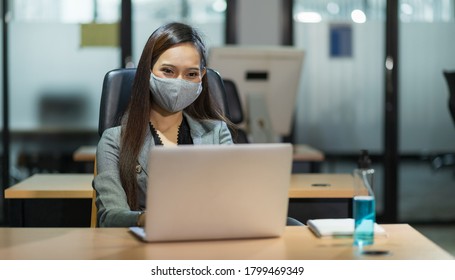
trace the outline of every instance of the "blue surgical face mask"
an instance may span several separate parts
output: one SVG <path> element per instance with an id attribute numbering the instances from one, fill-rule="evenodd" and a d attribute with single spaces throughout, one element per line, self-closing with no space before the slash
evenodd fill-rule
<path id="1" fill-rule="evenodd" d="M 202 83 L 200 82 L 196 83 L 187 81 L 182 79 L 174 78 L 162 78 L 158 77 L 151 73 L 150 80 L 150 88 L 152 96 L 153 101 L 157 103 L 161 108 L 167 111 L 172 113 L 176 112 L 181 111 L 193 103 L 198 97 L 202 90 Z"/>

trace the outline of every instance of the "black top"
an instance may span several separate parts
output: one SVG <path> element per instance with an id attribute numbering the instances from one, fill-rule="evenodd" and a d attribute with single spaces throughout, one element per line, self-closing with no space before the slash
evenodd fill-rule
<path id="1" fill-rule="evenodd" d="M 193 141 L 191 137 L 190 129 L 187 121 L 185 117 L 184 116 L 178 130 L 177 145 L 192 145 Z M 163 145 L 161 139 L 156 130 L 153 126 L 151 122 L 150 121 L 149 125 L 152 135 L 154 139 L 155 145 Z"/>

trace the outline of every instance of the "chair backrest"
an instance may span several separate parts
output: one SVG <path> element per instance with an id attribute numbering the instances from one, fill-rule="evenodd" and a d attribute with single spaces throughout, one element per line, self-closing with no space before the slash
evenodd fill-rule
<path id="1" fill-rule="evenodd" d="M 230 121 L 237 125 L 241 124 L 244 119 L 243 109 L 241 103 L 240 97 L 235 84 L 232 80 L 223 79 L 225 90 L 227 104 L 228 110 L 229 108 L 230 118 L 229 116 Z M 243 129 L 239 128 L 233 135 L 234 141 L 236 143 L 249 143 L 248 139 L 247 134 Z"/>
<path id="2" fill-rule="evenodd" d="M 116 126 L 120 124 L 122 116 L 126 109 L 130 98 L 132 86 L 136 72 L 136 68 L 123 68 L 109 71 L 104 78 L 101 98 L 99 120 L 98 132 L 100 136 L 108 128 Z M 212 69 L 208 68 L 206 73 L 208 81 L 209 93 L 213 97 L 214 101 L 218 103 L 224 115 L 230 119 L 229 109 L 227 105 L 226 95 L 223 82 L 218 72 Z"/>
<path id="3" fill-rule="evenodd" d="M 231 121 L 235 124 L 239 124 L 243 122 L 244 118 L 243 113 L 243 111 L 240 99 L 235 83 L 231 80 L 225 79 L 223 79 L 226 94 L 227 104 L 229 109 L 230 115 L 230 121 Z"/>
<path id="4" fill-rule="evenodd" d="M 448 71 L 444 71 L 443 73 L 447 82 L 449 90 L 449 104 L 448 104 L 451 115 L 454 122 L 455 124 L 455 71 L 450 72 Z"/>

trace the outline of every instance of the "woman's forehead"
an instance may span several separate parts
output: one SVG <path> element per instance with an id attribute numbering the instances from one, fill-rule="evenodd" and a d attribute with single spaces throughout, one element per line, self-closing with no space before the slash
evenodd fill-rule
<path id="1" fill-rule="evenodd" d="M 164 52 L 160 56 L 157 61 L 158 64 L 169 64 L 177 66 L 178 65 L 182 65 L 194 67 L 194 66 L 199 67 L 201 60 L 200 55 L 197 49 L 193 44 L 189 43 L 181 43 L 183 44 L 178 44 L 168 49 Z"/>

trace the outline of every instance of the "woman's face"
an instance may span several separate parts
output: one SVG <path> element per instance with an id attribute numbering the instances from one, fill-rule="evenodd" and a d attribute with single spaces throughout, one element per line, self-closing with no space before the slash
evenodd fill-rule
<path id="1" fill-rule="evenodd" d="M 199 53 L 194 45 L 190 43 L 182 43 L 174 46 L 165 51 L 157 60 L 152 69 L 152 73 L 156 76 L 162 78 L 177 78 L 186 80 L 192 82 L 201 82 L 202 78 L 205 73 L 205 68 L 201 72 L 200 65 L 201 59 Z"/>

